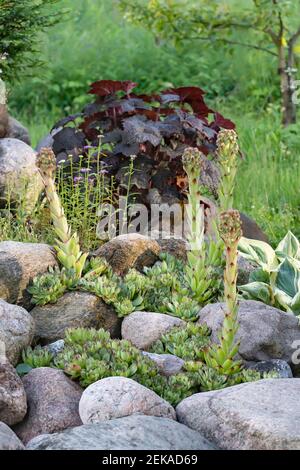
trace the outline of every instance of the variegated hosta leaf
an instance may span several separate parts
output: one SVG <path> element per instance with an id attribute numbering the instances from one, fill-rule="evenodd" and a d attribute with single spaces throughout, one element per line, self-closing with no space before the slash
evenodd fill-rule
<path id="1" fill-rule="evenodd" d="M 268 284 L 261 282 L 252 282 L 250 283 L 239 287 L 239 289 L 242 293 L 243 297 L 246 299 L 258 300 L 270 305 L 271 305 L 273 300 L 272 297 L 272 292 L 270 287 Z"/>
<path id="2" fill-rule="evenodd" d="M 292 312 L 296 315 L 300 315 L 300 289 L 299 291 L 293 299 L 290 305 L 290 308 Z"/>
<path id="3" fill-rule="evenodd" d="M 299 291 L 300 283 L 300 272 L 296 264 L 294 263 L 292 258 L 285 258 L 283 262 L 279 266 L 276 272 L 276 278 L 274 284 L 275 289 L 283 292 L 287 295 L 292 299 L 294 298 Z"/>
<path id="4" fill-rule="evenodd" d="M 293 298 L 291 297 L 285 292 L 279 289 L 276 289 L 275 287 L 274 294 L 275 298 L 278 303 L 282 309 L 287 311 L 291 308 L 289 306 L 291 305 Z"/>
<path id="5" fill-rule="evenodd" d="M 250 273 L 249 280 L 250 283 L 255 282 L 260 282 L 268 284 L 270 283 L 270 274 L 262 269 L 258 269 Z"/>
<path id="6" fill-rule="evenodd" d="M 288 256 L 289 257 L 294 258 L 300 260 L 300 244 L 298 240 L 294 234 L 290 231 L 286 234 L 286 235 L 281 241 L 275 250 L 276 254 L 280 260 L 282 260 Z"/>
<path id="7" fill-rule="evenodd" d="M 242 236 L 238 248 L 241 255 L 245 258 L 255 262 L 265 270 L 265 271 L 270 272 L 277 268 L 278 262 L 276 254 L 272 247 L 265 242 L 257 240 L 248 239 Z"/>

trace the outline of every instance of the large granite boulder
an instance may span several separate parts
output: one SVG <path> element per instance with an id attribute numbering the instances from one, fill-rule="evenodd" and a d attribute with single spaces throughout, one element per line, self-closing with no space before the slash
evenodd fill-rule
<path id="1" fill-rule="evenodd" d="M 157 395 L 156 393 L 133 380 L 125 377 L 107 377 L 92 384 L 83 392 L 79 406 L 79 412 L 83 424 L 90 424 L 131 415 L 136 414 L 148 415 L 175 419 L 176 415 L 172 406 L 166 401 Z"/>
<path id="2" fill-rule="evenodd" d="M 49 245 L 37 243 L 26 243 L 10 241 L 0 242 L 0 298 L 10 303 L 20 305 L 28 310 L 34 306 L 31 303 L 31 297 L 27 290 L 33 278 L 38 275 L 46 272 L 48 268 L 57 266 L 57 262 L 54 251 Z"/>
<path id="3" fill-rule="evenodd" d="M 8 361 L 2 358 L 0 361 L 0 421 L 1 421 L 10 426 L 20 422 L 25 416 L 27 409 L 26 394 L 21 380 L 14 369 Z"/>
<path id="4" fill-rule="evenodd" d="M 9 115 L 8 120 L 8 129 L 6 137 L 17 139 L 25 143 L 30 146 L 31 145 L 31 141 L 28 129 L 16 119 Z"/>
<path id="5" fill-rule="evenodd" d="M 32 317 L 24 308 L 10 304 L 0 299 L 0 342 L 2 341 L 5 349 L 4 353 L 12 365 L 16 365 L 20 357 L 21 351 L 31 344 L 34 336 L 34 321 Z"/>
<path id="6" fill-rule="evenodd" d="M 163 335 L 175 327 L 185 327 L 185 321 L 173 316 L 165 314 L 153 312 L 138 311 L 130 314 L 123 320 L 122 327 L 122 338 L 130 341 L 136 347 L 143 350 L 148 350 L 154 342 L 158 340 Z"/>
<path id="7" fill-rule="evenodd" d="M 25 448 L 21 441 L 19 439 L 15 434 L 5 423 L 1 422 L 0 423 L 0 451 L 7 450 L 24 450 Z"/>
<path id="8" fill-rule="evenodd" d="M 70 292 L 65 294 L 54 304 L 48 304 L 44 306 L 37 306 L 30 312 L 35 321 L 35 336 L 36 340 L 43 344 L 48 344 L 64 338 L 66 329 L 81 327 L 98 329 L 103 328 L 111 333 L 111 337 L 119 337 L 121 321 L 112 307 L 106 304 L 98 297 L 92 294 L 83 292 Z"/>
<path id="9" fill-rule="evenodd" d="M 27 397 L 28 405 L 28 413 L 23 421 L 14 427 L 14 431 L 23 442 L 26 443 L 37 435 L 61 431 L 67 428 L 80 425 L 81 421 L 79 416 L 78 409 L 79 402 L 82 394 L 82 390 L 80 386 L 72 381 L 60 370 L 47 367 L 32 369 L 27 375 L 23 377 L 23 383 Z"/>
<path id="10" fill-rule="evenodd" d="M 20 140 L 12 138 L 4 138 L 0 140 L 0 207 L 5 206 L 7 199 L 11 204 L 18 203 L 22 197 L 25 209 L 29 212 L 33 209 L 43 188 L 43 184 L 41 176 L 36 165 L 36 152 L 28 145 Z"/>
<path id="11" fill-rule="evenodd" d="M 197 431 L 222 449 L 241 450 L 300 450 L 300 403 L 299 399 L 300 387 L 300 379 L 267 379 L 235 386 L 220 390 L 196 394 L 183 400 L 176 408 L 178 421 Z"/>
<path id="12" fill-rule="evenodd" d="M 300 327 L 298 318 L 291 313 L 287 313 L 257 301 L 245 300 L 240 302 L 238 315 L 239 327 L 237 337 L 240 341 L 239 353 L 240 357 L 246 361 L 263 361 L 271 359 L 281 359 L 289 363 L 297 374 L 300 370 L 300 360 L 297 365 L 293 360 L 296 344 L 300 345 Z M 199 312 L 199 322 L 207 324 L 212 330 L 212 339 L 217 342 L 217 336 L 223 321 L 225 308 L 225 304 L 221 303 L 207 305 Z"/>
<path id="13" fill-rule="evenodd" d="M 157 242 L 148 237 L 134 233 L 132 234 L 121 235 L 112 239 L 100 247 L 94 254 L 96 256 L 102 257 L 106 259 L 112 267 L 115 272 L 120 275 L 124 275 L 131 268 L 135 268 L 141 271 L 144 266 L 151 266 L 158 260 L 158 256 L 161 250 Z"/>
<path id="14" fill-rule="evenodd" d="M 67 430 L 61 433 L 41 435 L 30 441 L 27 446 L 27 450 L 140 450 L 173 450 L 177 451 L 184 450 L 212 450 L 216 448 L 198 433 L 171 419 L 140 415 L 135 415 L 93 424 L 85 425 Z"/>

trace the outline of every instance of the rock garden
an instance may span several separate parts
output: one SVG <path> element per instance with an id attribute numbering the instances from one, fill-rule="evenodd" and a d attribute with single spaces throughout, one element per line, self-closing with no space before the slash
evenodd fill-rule
<path id="1" fill-rule="evenodd" d="M 134 109 L 121 128 L 111 130 L 111 117 L 105 110 L 84 119 L 80 132 L 67 118 L 36 152 L 29 146 L 27 133 L 21 127 L 0 140 L 1 196 L 4 209 L 9 201 L 13 215 L 21 191 L 26 187 L 24 206 L 28 219 L 34 225 L 33 208 L 41 198 L 48 218 L 45 233 L 52 234 L 53 244 L 5 240 L 0 243 L 0 449 L 28 449 L 32 450 L 69 449 L 127 450 L 300 449 L 300 325 L 300 243 L 290 231 L 274 250 L 256 224 L 232 208 L 232 197 L 239 157 L 238 139 L 231 122 L 215 114 L 215 121 L 206 127 L 193 110 L 205 107 L 201 92 L 195 88 L 171 90 L 161 96 L 161 102 L 181 102 L 156 124 L 147 115 L 152 111 L 145 101 L 130 94 L 134 83 L 101 81 L 91 85 L 99 104 L 119 98 L 115 106 Z M 74 231 L 65 214 L 60 178 L 70 185 L 70 164 L 80 172 L 83 160 L 86 170 L 82 175 L 105 176 L 105 185 L 111 177 L 116 157 L 144 146 L 154 153 L 171 152 L 167 137 L 179 130 L 185 143 L 172 142 L 175 159 L 162 158 L 174 180 L 165 179 L 164 187 L 154 185 L 161 169 L 149 156 L 148 170 L 137 171 L 143 157 L 130 158 L 127 182 L 151 208 L 151 190 L 140 189 L 139 179 L 151 180 L 160 199 L 171 191 L 180 199 L 187 215 L 188 229 L 180 236 L 166 233 L 157 226 L 147 235 L 133 231 L 117 234 L 106 241 L 95 239 L 89 250 L 85 240 Z M 105 135 L 93 134 L 97 118 L 108 131 Z M 96 142 L 107 146 L 97 152 L 99 174 L 94 170 Z M 125 194 L 121 176 L 114 196 Z M 79 193 L 86 197 L 87 188 L 83 178 Z M 71 174 L 75 195 L 80 183 Z M 211 198 L 202 195 L 205 187 L 211 191 Z M 96 184 L 88 195 L 89 201 L 96 193 Z M 251 226 L 259 235 L 259 241 L 251 235 Z M 208 160 L 206 148 L 210 145 L 212 158 Z M 68 172 L 62 176 L 65 160 L 68 164 Z M 179 110 L 189 103 L 190 111 Z M 165 133 L 163 144 L 159 133 Z M 93 207 L 88 205 L 93 220 Z M 213 185 L 212 172 L 217 176 Z"/>

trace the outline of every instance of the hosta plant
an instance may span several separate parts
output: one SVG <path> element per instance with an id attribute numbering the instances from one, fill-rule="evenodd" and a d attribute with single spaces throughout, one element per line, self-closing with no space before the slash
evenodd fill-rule
<path id="1" fill-rule="evenodd" d="M 239 244 L 239 248 L 240 254 L 249 260 L 257 264 L 259 268 L 250 274 L 249 283 L 239 287 L 244 298 L 258 300 L 270 305 L 277 307 L 285 311 L 292 312 L 296 315 L 300 315 L 300 244 L 298 240 L 291 231 L 284 238 L 279 244 L 275 250 L 271 246 L 266 243 L 261 241 L 242 238 Z"/>

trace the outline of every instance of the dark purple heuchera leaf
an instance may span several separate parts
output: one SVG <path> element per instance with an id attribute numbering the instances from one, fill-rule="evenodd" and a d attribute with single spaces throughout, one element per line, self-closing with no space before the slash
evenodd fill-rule
<path id="1" fill-rule="evenodd" d="M 136 116 L 127 119 L 123 121 L 123 125 L 125 137 L 126 141 L 131 144 L 135 142 L 141 143 L 150 142 L 153 146 L 157 146 L 161 143 L 162 137 L 159 129 L 157 125 L 153 122 L 148 120 L 143 116 Z"/>
<path id="2" fill-rule="evenodd" d="M 89 93 L 94 94 L 101 97 L 106 96 L 117 93 L 117 92 L 122 91 L 128 94 L 138 85 L 131 81 L 122 81 L 104 80 L 100 80 L 102 81 L 97 81 L 91 84 L 91 87 Z"/>
<path id="3" fill-rule="evenodd" d="M 197 87 L 179 87 L 181 88 L 172 89 L 162 92 L 162 102 L 166 103 L 178 101 L 183 104 L 187 103 L 190 105 L 194 112 L 206 118 L 211 110 L 207 106 L 204 101 L 203 96 L 205 93 L 203 90 Z M 175 97 L 172 101 L 172 94 Z"/>
<path id="4" fill-rule="evenodd" d="M 65 150 L 71 151 L 78 148 L 83 148 L 85 144 L 85 137 L 83 133 L 74 128 L 69 127 L 65 127 L 53 137 L 54 141 L 53 147 L 53 151 L 57 154 Z"/>
<path id="5" fill-rule="evenodd" d="M 151 107 L 142 100 L 137 98 L 128 98 L 130 99 L 125 99 L 112 102 L 109 106 L 110 107 L 114 107 L 120 110 L 121 113 L 135 113 L 137 109 L 138 110 L 151 110 Z"/>
<path id="6" fill-rule="evenodd" d="M 215 118 L 213 123 L 211 124 L 211 128 L 214 129 L 219 130 L 220 128 L 227 129 L 235 129 L 236 127 L 234 123 L 230 120 L 225 118 L 219 113 L 215 112 L 214 115 Z"/>
<path id="7" fill-rule="evenodd" d="M 121 143 L 116 145 L 114 149 L 114 155 L 120 154 L 125 156 L 128 157 L 135 155 L 136 155 L 139 153 L 140 147 L 138 143 L 127 143 L 122 141 Z"/>

